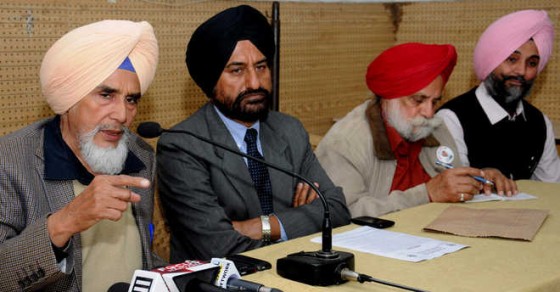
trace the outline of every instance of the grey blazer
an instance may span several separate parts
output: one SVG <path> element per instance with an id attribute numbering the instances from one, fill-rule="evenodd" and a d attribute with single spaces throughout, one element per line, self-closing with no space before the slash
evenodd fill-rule
<path id="1" fill-rule="evenodd" d="M 177 262 L 189 259 L 206 259 L 234 254 L 262 246 L 263 242 L 251 239 L 234 230 L 231 221 L 245 220 L 258 217 L 261 213 L 258 197 L 246 165 L 242 157 L 210 145 L 185 134 L 168 134 L 163 135 L 158 142 L 157 157 L 158 186 L 164 212 L 171 230 L 171 262 Z M 334 185 L 323 170 L 311 149 L 306 131 L 298 120 L 279 112 L 270 112 L 267 119 L 261 123 L 259 132 L 265 160 L 288 169 L 318 183 L 327 200 L 330 209 L 333 226 L 348 224 L 350 217 L 341 189 Z M 269 168 L 273 193 L 274 213 L 280 219 L 289 239 L 320 231 L 323 214 L 323 207 L 319 199 L 310 204 L 296 208 L 291 207 L 293 196 L 298 180 L 288 175 Z M 188 130 L 233 148 L 238 149 L 231 135 L 211 104 L 207 103 L 189 118 L 175 126 L 173 130 Z"/>
<path id="2" fill-rule="evenodd" d="M 16 132 L 0 138 L 0 291 L 36 290 L 47 291 L 80 291 L 82 278 L 80 239 L 80 234 L 73 235 L 71 248 L 67 261 L 69 274 L 62 273 L 56 265 L 56 260 L 46 226 L 46 220 L 48 215 L 62 208 L 74 198 L 72 181 L 44 181 L 44 150 L 43 145 L 44 125 L 50 120 L 46 119 L 35 123 Z M 143 199 L 139 202 L 132 205 L 142 241 L 143 269 L 153 268 L 155 260 L 159 264 L 163 264 L 159 258 L 152 258 L 150 242 L 149 227 L 153 211 L 153 190 L 134 189 Z M 129 142 L 129 149 L 143 161 L 147 168 L 134 175 L 144 177 L 153 182 L 155 161 L 151 147 L 135 135 Z"/>

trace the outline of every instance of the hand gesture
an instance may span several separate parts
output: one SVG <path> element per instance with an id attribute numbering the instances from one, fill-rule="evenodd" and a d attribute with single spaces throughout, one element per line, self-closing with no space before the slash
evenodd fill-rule
<path id="1" fill-rule="evenodd" d="M 97 175 L 84 191 L 63 208 L 50 216 L 47 220 L 47 227 L 52 243 L 59 247 L 63 247 L 72 235 L 86 230 L 101 220 L 106 219 L 114 221 L 118 221 L 126 210 L 129 202 L 137 202 L 141 199 L 139 195 L 131 191 L 128 187 L 147 188 L 151 185 L 148 179 L 123 175 L 112 176 L 108 175 Z"/>

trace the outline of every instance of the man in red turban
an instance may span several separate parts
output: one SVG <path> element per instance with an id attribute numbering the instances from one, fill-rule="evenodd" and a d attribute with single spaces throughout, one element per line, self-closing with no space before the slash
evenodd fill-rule
<path id="1" fill-rule="evenodd" d="M 476 176 L 494 181 L 497 188 L 515 191 L 515 187 L 498 171 L 461 167 L 458 159 L 454 159 L 456 148 L 452 138 L 440 119 L 434 117 L 435 107 L 456 63 L 457 55 L 454 47 L 450 45 L 432 45 L 417 43 L 407 43 L 392 47 L 383 52 L 369 65 L 366 75 L 367 86 L 374 93 L 374 98 L 365 102 L 354 109 L 331 128 L 316 149 L 316 154 L 322 165 L 336 185 L 342 186 L 352 216 L 377 216 L 402 209 L 430 202 L 461 202 L 472 199 L 475 194 L 491 191 L 491 185 L 481 183 L 472 177 Z"/>

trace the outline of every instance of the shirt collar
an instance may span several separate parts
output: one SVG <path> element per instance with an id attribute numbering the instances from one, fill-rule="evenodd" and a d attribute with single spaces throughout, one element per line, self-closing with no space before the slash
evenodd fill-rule
<path id="1" fill-rule="evenodd" d="M 81 184 L 88 185 L 93 180 L 94 175 L 89 173 L 62 138 L 62 134 L 60 128 L 60 116 L 58 115 L 45 125 L 44 136 L 44 144 L 43 144 L 45 160 L 45 180 L 78 180 Z M 120 174 L 129 174 L 136 173 L 145 168 L 145 164 L 132 152 L 129 149 L 123 170 Z"/>
<path id="2" fill-rule="evenodd" d="M 486 87 L 484 84 L 480 84 L 476 90 L 476 97 L 491 123 L 493 125 L 506 118 L 510 120 L 515 120 L 516 116 L 521 116 L 525 119 L 523 104 L 521 101 L 517 105 L 515 116 L 511 118 L 507 111 L 502 108 L 494 99 L 488 92 Z"/>
<path id="3" fill-rule="evenodd" d="M 238 147 L 242 152 L 246 152 L 246 144 L 244 140 L 245 135 L 248 128 L 245 126 L 227 117 L 215 106 L 213 106 L 215 110 L 220 118 L 224 123 L 226 127 L 232 136 L 235 142 Z M 260 131 L 260 121 L 255 122 L 250 128 L 256 129 L 258 134 Z M 257 135 L 257 145 L 262 154 L 260 143 L 259 135 Z"/>

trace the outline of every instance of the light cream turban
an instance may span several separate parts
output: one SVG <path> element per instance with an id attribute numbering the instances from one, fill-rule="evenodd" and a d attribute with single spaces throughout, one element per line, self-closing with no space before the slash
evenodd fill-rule
<path id="1" fill-rule="evenodd" d="M 154 77 L 158 59 L 158 44 L 152 27 L 147 21 L 135 22 L 123 20 L 105 20 L 76 28 L 69 32 L 57 41 L 47 52 L 43 60 L 40 71 L 40 78 L 43 94 L 51 108 L 56 114 L 63 114 L 111 75 L 128 56 L 138 76 L 142 95 L 147 90 Z"/>

